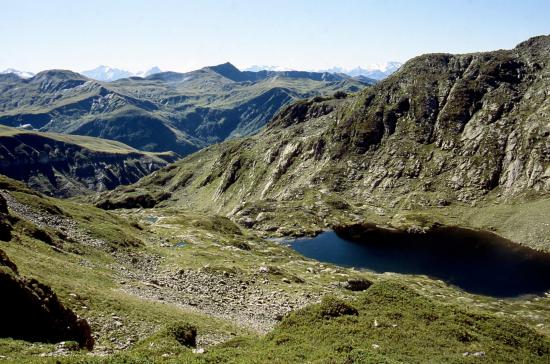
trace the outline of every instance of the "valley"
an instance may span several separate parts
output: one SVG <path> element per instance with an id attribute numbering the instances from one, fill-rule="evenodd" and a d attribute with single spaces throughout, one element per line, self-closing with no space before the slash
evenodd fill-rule
<path id="1" fill-rule="evenodd" d="M 187 73 L 164 72 L 102 83 L 68 71 L 47 71 L 25 80 L 13 75 L 0 75 L 0 128 L 0 187 L 0 281 L 19 301 L 3 301 L 1 314 L 10 318 L 8 332 L 0 336 L 0 362 L 59 363 L 371 363 L 434 362 L 438 363 L 511 362 L 547 363 L 550 356 L 550 223 L 550 140 L 549 135 L 550 35 L 529 39 L 508 50 L 463 54 L 426 54 L 412 59 L 386 79 L 369 85 L 338 74 L 285 71 L 240 71 L 228 63 Z M 32 325 L 55 328 L 55 334 L 32 337 Z"/>
<path id="2" fill-rule="evenodd" d="M 38 362 L 51 358 L 63 362 L 103 362 L 106 354 L 110 362 L 139 362 L 155 356 L 167 361 L 195 360 L 199 362 L 255 361 L 264 356 L 295 362 L 308 358 L 331 357 L 338 361 L 350 358 L 402 360 L 413 355 L 427 360 L 460 359 L 479 351 L 488 360 L 498 361 L 507 358 L 529 357 L 533 362 L 543 362 L 549 350 L 546 323 L 550 314 L 549 296 L 528 296 L 504 300 L 469 294 L 423 275 L 380 274 L 335 266 L 307 259 L 278 243 L 265 240 L 252 231 L 239 227 L 226 218 L 179 209 L 119 210 L 116 215 L 73 202 L 37 196 L 19 183 L 4 179 L 2 183 L 3 195 L 12 216 L 19 220 L 13 225 L 11 242 L 2 243 L 2 249 L 18 267 L 21 274 L 35 277 L 55 290 L 65 304 L 89 322 L 95 342 L 94 351 L 87 353 L 56 344 L 28 343 L 19 340 L 0 339 L 0 349 L 4 358 Z M 167 331 L 167 322 L 188 322 L 197 328 L 197 349 L 193 351 L 179 345 Z M 525 341 L 510 343 L 510 334 L 522 332 Z M 319 336 L 318 325 L 331 334 Z M 471 326 L 470 320 L 485 323 L 481 326 Z M 348 344 L 350 337 L 357 337 L 357 344 Z M 441 337 L 433 342 L 434 329 Z M 344 326 L 351 330 L 342 337 Z M 33 233 L 37 228 L 46 234 Z M 440 345 L 450 346 L 441 352 Z"/>
<path id="3" fill-rule="evenodd" d="M 332 226 L 364 221 L 410 230 L 424 231 L 438 225 L 456 225 L 492 231 L 515 242 L 549 252 L 550 227 L 546 216 L 549 206 L 548 112 L 550 104 L 546 94 L 550 38 L 544 35 L 522 43 L 513 50 L 461 55 L 424 55 L 407 62 L 400 70 L 379 84 L 346 98 L 314 99 L 298 102 L 284 109 L 259 133 L 208 147 L 146 177 L 130 187 L 123 186 L 92 199 L 96 203 L 115 202 L 122 207 L 126 200 L 164 191 L 169 197 L 157 202 L 158 207 L 176 206 L 227 215 L 240 224 L 275 235 L 314 235 Z"/>

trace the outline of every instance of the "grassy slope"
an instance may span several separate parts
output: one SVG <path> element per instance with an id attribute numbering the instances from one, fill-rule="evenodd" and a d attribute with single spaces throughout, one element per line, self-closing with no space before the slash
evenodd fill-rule
<path id="1" fill-rule="evenodd" d="M 184 311 L 176 306 L 143 300 L 121 291 L 120 276 L 116 271 L 121 264 L 112 254 L 123 257 L 139 256 L 150 252 L 145 242 L 154 238 L 151 234 L 138 228 L 134 220 L 119 217 L 87 205 L 83 205 L 69 201 L 37 196 L 21 184 L 2 178 L 0 182 L 3 189 L 9 189 L 14 197 L 21 202 L 33 207 L 57 212 L 75 219 L 80 227 L 97 238 L 107 240 L 108 250 L 101 250 L 66 240 L 54 238 L 57 249 L 29 235 L 34 226 L 25 220 L 20 220 L 15 227 L 15 237 L 11 242 L 2 244 L 2 248 L 17 265 L 22 275 L 35 278 L 43 283 L 51 286 L 65 304 L 91 323 L 93 331 L 100 334 L 95 346 L 108 351 L 112 349 L 114 340 L 126 340 L 129 336 L 146 337 L 167 323 L 176 320 L 184 320 L 197 326 L 202 333 L 225 336 L 231 333 L 238 334 L 248 333 L 230 323 L 195 313 Z M 30 359 L 27 354 L 53 351 L 53 346 L 45 344 L 29 344 L 9 339 L 0 339 L 0 354 L 17 360 Z M 120 317 L 126 325 L 122 328 L 102 329 L 102 324 L 109 321 L 113 315 Z M 124 269 L 133 269 L 129 261 Z"/>
<path id="2" fill-rule="evenodd" d="M 49 132 L 41 132 L 24 130 L 0 125 L 0 138 L 15 137 L 21 135 L 35 135 L 40 137 L 47 138 L 64 143 L 77 145 L 92 151 L 117 154 L 122 154 L 137 153 L 147 155 L 152 157 L 165 156 L 169 155 L 169 152 L 163 153 L 156 153 L 140 151 L 127 145 L 117 141 L 87 136 L 71 135 Z"/>
<path id="3" fill-rule="evenodd" d="M 2 248 L 18 266 L 23 275 L 36 278 L 53 287 L 65 304 L 90 321 L 94 332 L 99 333 L 96 349 L 108 353 L 115 343 L 134 338 L 127 350 L 104 357 L 91 356 L 85 352 L 75 352 L 66 357 L 51 358 L 65 362 L 308 362 L 471 362 L 480 358 L 462 356 L 464 352 L 485 352 L 485 362 L 519 361 L 544 362 L 548 357 L 548 329 L 545 324 L 550 317 L 550 298 L 527 297 L 508 300 L 499 300 L 468 294 L 427 277 L 387 274 L 381 275 L 330 266 L 306 259 L 280 245 L 260 239 L 223 218 L 179 209 L 157 209 L 109 213 L 83 204 L 37 196 L 20 184 L 2 178 L 0 186 L 9 189 L 18 200 L 36 208 L 60 212 L 75 219 L 81 227 L 100 238 L 108 240 L 111 252 L 65 241 L 60 251 L 28 235 L 29 224 L 21 220 L 16 226 L 17 239 L 2 244 Z M 358 316 L 323 317 L 326 305 L 314 306 L 287 316 L 273 332 L 263 337 L 233 323 L 183 309 L 173 304 L 150 301 L 125 292 L 122 288 L 133 281 L 122 284 L 118 270 L 120 266 L 131 272 L 134 268 L 130 262 L 123 263 L 115 257 L 136 256 L 151 254 L 162 257 L 161 270 L 198 269 L 207 265 L 212 269 L 233 271 L 248 277 L 262 265 L 278 266 L 279 275 L 269 276 L 269 288 L 286 292 L 329 292 L 340 297 L 358 310 Z M 180 346 L 162 327 L 177 320 L 197 325 L 199 335 L 237 336 L 223 345 L 207 347 L 206 355 L 193 354 L 190 349 Z M 55 351 L 54 345 L 34 344 L 0 338 L 0 354 L 18 362 L 42 362 L 46 359 L 35 355 Z M 350 277 L 364 277 L 376 283 L 364 293 L 353 293 L 332 286 L 331 282 L 345 280 Z M 125 326 L 105 328 L 103 324 L 111 324 L 113 314 L 120 318 Z M 303 283 L 282 283 L 281 277 L 298 277 Z M 171 245 L 183 239 L 189 246 L 176 249 Z M 233 249 L 237 243 L 248 243 L 250 250 Z M 158 219 L 156 223 L 147 222 L 152 215 Z M 311 274 L 305 268 L 314 268 L 319 273 Z M 374 327 L 375 319 L 380 327 Z"/>
<path id="4" fill-rule="evenodd" d="M 405 362 L 470 362 L 473 358 L 465 357 L 464 353 L 485 352 L 485 362 L 545 362 L 550 356 L 550 343 L 548 339 L 513 322 L 503 322 L 495 316 L 446 304 L 435 303 L 400 284 L 384 282 L 373 285 L 365 294 L 360 294 L 347 304 L 359 311 L 355 314 L 332 317 L 335 311 L 347 307 L 343 301 L 326 299 L 320 304 L 289 315 L 274 332 L 259 341 L 233 341 L 225 344 L 211 355 L 212 361 L 223 360 L 234 362 L 271 362 L 275 363 L 300 362 L 332 363 L 337 362 L 376 362 L 380 363 Z"/>

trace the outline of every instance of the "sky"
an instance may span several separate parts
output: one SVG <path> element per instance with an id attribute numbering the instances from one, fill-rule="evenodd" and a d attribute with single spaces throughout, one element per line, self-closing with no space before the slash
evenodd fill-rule
<path id="1" fill-rule="evenodd" d="M 229 61 L 241 68 L 253 65 L 273 65 L 295 69 L 323 69 L 335 66 L 350 68 L 394 61 L 403 62 L 420 54 L 434 52 L 461 53 L 511 48 L 532 36 L 550 33 L 550 0 L 332 0 L 179 0 L 0 0 L 0 69 L 11 68 L 33 72 L 56 68 L 80 71 L 106 65 L 135 71 L 144 70 L 156 65 L 164 70 L 185 71 Z"/>

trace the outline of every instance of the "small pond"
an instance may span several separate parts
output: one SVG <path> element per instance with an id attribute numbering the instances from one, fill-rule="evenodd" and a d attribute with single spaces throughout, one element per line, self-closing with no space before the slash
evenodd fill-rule
<path id="1" fill-rule="evenodd" d="M 157 216 L 149 215 L 145 217 L 145 220 L 150 223 L 153 224 L 157 222 L 159 218 Z"/>
<path id="2" fill-rule="evenodd" d="M 320 261 L 343 266 L 367 269 L 378 273 L 391 272 L 406 274 L 420 274 L 443 280 L 468 292 L 497 297 L 515 297 L 526 294 L 542 294 L 550 289 L 550 254 L 542 253 L 513 243 L 494 234 L 453 227 L 439 228 L 424 234 L 416 234 L 372 227 L 361 231 L 353 231 L 325 232 L 314 238 L 303 238 L 287 242 L 291 248 L 305 256 Z"/>

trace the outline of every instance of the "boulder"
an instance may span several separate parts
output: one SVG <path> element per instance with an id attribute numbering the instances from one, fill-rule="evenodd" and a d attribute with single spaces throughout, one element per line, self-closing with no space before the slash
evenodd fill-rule
<path id="1" fill-rule="evenodd" d="M 363 291 L 369 288 L 372 284 L 373 283 L 365 279 L 349 279 L 349 280 L 343 284 L 344 288 L 353 291 Z"/>

